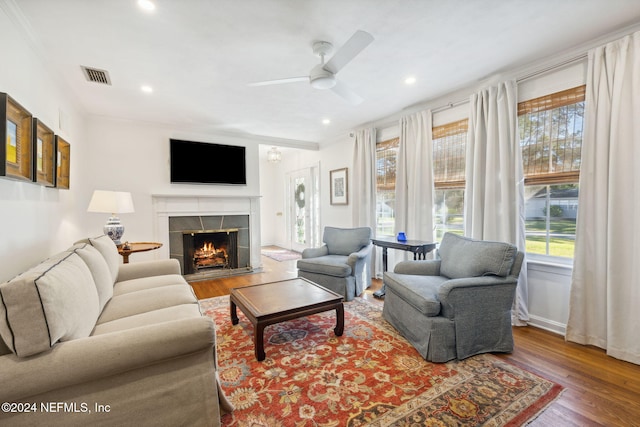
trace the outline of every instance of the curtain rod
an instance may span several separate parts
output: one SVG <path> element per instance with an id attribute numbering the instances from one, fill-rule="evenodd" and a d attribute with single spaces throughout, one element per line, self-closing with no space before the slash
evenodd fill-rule
<path id="1" fill-rule="evenodd" d="M 579 55 L 543 68 L 522 76 L 516 78 L 516 83 L 520 83 L 530 79 L 547 73 L 566 66 L 583 60 L 588 57 L 588 53 L 586 52 Z M 438 107 L 432 108 L 431 109 L 432 114 L 446 110 L 470 102 L 469 96 L 468 98 L 448 103 Z M 396 120 L 382 123 L 375 127 L 385 128 L 394 124 L 398 121 Z"/>
<path id="2" fill-rule="evenodd" d="M 450 102 L 444 105 L 434 108 L 431 109 L 432 114 L 446 110 L 450 108 L 453 108 L 458 106 L 469 102 L 469 98 L 465 98 L 467 99 L 459 100 L 454 102 Z"/>
<path id="3" fill-rule="evenodd" d="M 588 57 L 588 55 L 586 52 L 577 56 L 555 64 L 546 67 L 535 71 L 520 77 L 516 78 L 516 84 L 530 79 L 547 73 L 578 62 L 582 61 Z"/>

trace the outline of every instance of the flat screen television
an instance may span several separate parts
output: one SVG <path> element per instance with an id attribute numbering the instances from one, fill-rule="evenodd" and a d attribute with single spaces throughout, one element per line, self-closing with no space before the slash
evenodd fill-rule
<path id="1" fill-rule="evenodd" d="M 174 139 L 170 139 L 170 177 L 171 183 L 223 184 L 231 185 L 246 185 L 246 151 L 245 147 Z"/>

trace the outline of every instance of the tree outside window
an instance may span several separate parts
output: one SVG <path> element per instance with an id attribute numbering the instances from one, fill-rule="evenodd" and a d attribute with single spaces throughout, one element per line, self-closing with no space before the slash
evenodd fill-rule
<path id="1" fill-rule="evenodd" d="M 575 228 L 578 205 L 579 188 L 578 184 L 580 168 L 584 113 L 584 86 L 575 88 L 519 103 L 519 126 L 525 181 L 526 247 L 527 253 L 565 258 L 572 258 L 575 244 Z"/>

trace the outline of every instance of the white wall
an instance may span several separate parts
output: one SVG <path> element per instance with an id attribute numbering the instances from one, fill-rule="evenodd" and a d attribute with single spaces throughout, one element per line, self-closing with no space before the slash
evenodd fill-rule
<path id="1" fill-rule="evenodd" d="M 344 205 L 330 205 L 329 182 L 330 171 L 335 169 L 348 168 L 348 185 L 351 192 L 353 151 L 355 139 L 345 135 L 323 144 L 319 151 L 281 147 L 277 147 L 282 153 L 282 159 L 280 163 L 272 164 L 267 161 L 266 153 L 272 146 L 262 146 L 260 153 L 260 162 L 262 241 L 263 245 L 274 245 L 289 248 L 290 244 L 287 240 L 286 220 L 287 214 L 287 174 L 319 164 L 320 174 L 320 232 L 325 226 L 348 227 L 352 226 L 352 204 Z"/>
<path id="2" fill-rule="evenodd" d="M 135 209 L 135 213 L 119 215 L 125 227 L 124 240 L 135 241 L 148 241 L 155 238 L 154 217 L 152 202 L 152 195 L 180 195 L 255 196 L 260 195 L 258 144 L 250 139 L 226 135 L 205 134 L 163 125 L 133 122 L 126 120 L 92 116 L 87 121 L 87 144 L 91 153 L 84 160 L 89 171 L 84 178 L 79 196 L 80 206 L 87 208 L 93 189 L 128 191 L 132 193 Z M 224 185 L 170 184 L 169 142 L 171 138 L 245 146 L 247 162 L 247 185 Z M 87 233 L 99 234 L 109 214 L 86 213 L 88 226 Z M 136 254 L 136 260 L 152 259 L 158 256 L 158 251 Z"/>
<path id="3" fill-rule="evenodd" d="M 0 57 L 4 58 L 0 71 L 0 92 L 6 93 L 70 144 L 70 190 L 60 190 L 29 183 L 0 178 L 0 282 L 11 278 L 56 251 L 69 247 L 75 239 L 82 237 L 83 219 L 76 208 L 79 183 L 81 179 L 80 160 L 86 153 L 83 115 L 66 88 L 58 86 L 55 79 L 24 33 L 23 29 L 16 26 L 2 8 L 0 10 Z"/>

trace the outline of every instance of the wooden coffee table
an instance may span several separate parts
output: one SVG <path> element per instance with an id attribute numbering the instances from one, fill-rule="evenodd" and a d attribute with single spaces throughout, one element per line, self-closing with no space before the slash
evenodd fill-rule
<path id="1" fill-rule="evenodd" d="M 265 360 L 264 343 L 264 330 L 266 326 L 318 313 L 335 309 L 337 318 L 336 326 L 334 332 L 336 336 L 342 336 L 344 328 L 344 317 L 343 296 L 303 278 L 285 280 L 231 289 L 230 294 L 230 311 L 232 324 L 239 324 L 236 307 L 239 307 L 254 326 L 255 357 L 259 361 Z"/>

